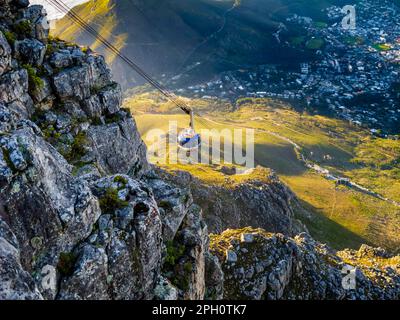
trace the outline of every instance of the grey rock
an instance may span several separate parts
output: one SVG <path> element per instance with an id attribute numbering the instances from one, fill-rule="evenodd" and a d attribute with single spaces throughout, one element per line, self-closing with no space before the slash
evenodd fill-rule
<path id="1" fill-rule="evenodd" d="M 254 240 L 254 236 L 251 234 L 247 234 L 243 233 L 241 236 L 241 242 L 252 243 Z"/>
<path id="2" fill-rule="evenodd" d="M 86 61 L 89 67 L 90 76 L 90 80 L 93 88 L 100 89 L 106 87 L 112 83 L 111 71 L 105 62 L 104 57 L 99 55 L 94 54 L 90 54 Z"/>
<path id="3" fill-rule="evenodd" d="M 0 32 L 0 76 L 6 71 L 7 71 L 11 64 L 11 48 L 6 39 L 1 31 Z"/>
<path id="4" fill-rule="evenodd" d="M 236 252 L 235 252 L 231 250 L 227 250 L 226 253 L 226 262 L 230 263 L 234 263 L 237 262 L 238 258 Z"/>
<path id="5" fill-rule="evenodd" d="M 28 93 L 28 72 L 24 69 L 20 69 L 15 71 L 9 72 L 0 77 L 0 99 L 4 104 L 8 104 L 9 108 L 20 115 L 21 117 L 28 118 L 33 112 L 34 107 L 33 102 L 31 98 Z"/>
<path id="6" fill-rule="evenodd" d="M 349 250 L 335 252 L 315 241 L 308 235 L 304 233 L 292 239 L 280 234 L 272 235 L 260 229 L 247 228 L 243 230 L 230 230 L 222 234 L 224 241 L 240 239 L 242 235 L 250 233 L 255 236 L 256 243 L 241 242 L 239 246 L 247 248 L 248 252 L 245 256 L 240 249 L 236 251 L 241 263 L 235 266 L 227 260 L 224 248 L 214 246 L 221 243 L 218 237 L 213 238 L 211 253 L 218 257 L 225 275 L 224 284 L 224 299 L 253 299 L 257 300 L 265 298 L 270 299 L 366 299 L 397 299 L 400 282 L 400 270 L 393 264 L 389 270 L 379 267 L 374 272 L 368 265 L 364 265 L 360 257 L 360 252 Z M 353 261 L 351 265 L 360 265 L 356 272 L 357 290 L 345 290 L 342 285 L 343 273 L 342 275 L 343 258 Z M 379 249 L 370 250 L 363 246 L 361 253 L 367 251 L 370 259 L 377 261 L 382 253 Z M 225 250 L 230 250 L 227 244 Z M 389 261 L 392 256 L 386 256 Z M 226 275 L 235 275 L 232 278 Z"/>
<path id="7" fill-rule="evenodd" d="M 155 299 L 158 300 L 177 300 L 178 298 L 178 290 L 171 284 L 169 280 L 161 276 L 160 276 L 158 280 L 157 285 L 154 292 L 155 292 Z"/>
<path id="8" fill-rule="evenodd" d="M 30 274 L 23 269 L 20 260 L 20 253 L 18 241 L 6 223 L 0 218 L 0 296 L 0 300 L 41 300 L 43 298 Z"/>
<path id="9" fill-rule="evenodd" d="M 40 87 L 36 87 L 31 94 L 31 96 L 33 99 L 35 103 L 40 103 L 51 96 L 52 92 L 51 84 L 49 83 L 48 79 L 44 78 L 41 78 L 41 80 L 43 84 L 44 85 Z M 54 99 L 52 96 L 52 100 Z"/>
<path id="10" fill-rule="evenodd" d="M 122 119 L 118 122 L 105 125 L 90 127 L 87 133 L 91 151 L 89 153 L 97 162 L 101 171 L 108 174 L 112 174 L 119 173 L 128 174 L 135 176 L 139 176 L 148 170 L 148 163 L 146 157 L 146 148 L 137 130 L 135 121 L 130 117 Z M 113 141 L 112 145 L 109 141 Z"/>
<path id="11" fill-rule="evenodd" d="M 91 90 L 90 70 L 88 65 L 84 65 L 80 67 L 75 67 L 62 71 L 54 76 L 54 85 L 57 95 L 62 99 L 75 97 L 74 98 L 81 100 L 89 98 L 91 93 L 90 88 Z"/>
<path id="12" fill-rule="evenodd" d="M 74 267 L 74 273 L 69 277 L 63 279 L 60 286 L 60 292 L 57 298 L 64 300 L 105 300 L 111 298 L 108 293 L 108 286 L 107 282 L 108 272 L 108 258 L 104 249 L 88 244 L 77 250 L 79 251 L 79 257 Z"/>
<path id="13" fill-rule="evenodd" d="M 156 200 L 159 207 L 163 222 L 163 237 L 165 241 L 169 241 L 173 239 L 182 223 L 182 222 L 186 215 L 188 210 L 192 203 L 192 199 L 188 190 L 178 188 L 171 185 L 158 178 L 148 178 L 147 181 L 153 192 Z"/>
<path id="14" fill-rule="evenodd" d="M 32 37 L 33 37 L 43 42 L 47 42 L 48 37 L 50 28 L 49 22 L 47 20 L 47 13 L 45 9 L 40 5 L 32 5 L 23 11 L 23 18 L 29 20 L 33 27 L 32 33 Z M 26 2 L 26 0 L 21 0 L 22 2 Z"/>
<path id="15" fill-rule="evenodd" d="M 35 66 L 39 66 L 43 64 L 44 56 L 46 51 L 46 47 L 43 43 L 38 40 L 34 39 L 25 39 L 20 41 L 16 41 L 14 45 L 15 53 L 17 59 L 21 59 L 25 63 Z"/>
<path id="16" fill-rule="evenodd" d="M 108 114 L 112 115 L 118 112 L 120 108 L 120 106 L 122 102 L 122 94 L 120 86 L 116 84 L 113 85 L 108 87 L 104 89 L 99 93 L 99 97 L 103 107 L 102 109 L 105 110 Z"/>
<path id="17" fill-rule="evenodd" d="M 98 202 L 84 182 L 74 179 L 71 175 L 69 166 L 61 156 L 29 127 L 23 127 L 9 136 L 2 138 L 1 145 L 9 151 L 11 161 L 18 172 L 10 184 L 3 186 L 0 197 L 0 202 L 8 209 L 2 214 L 10 221 L 10 225 L 20 244 L 21 263 L 26 270 L 32 272 L 37 271 L 38 275 L 35 279 L 38 285 L 41 284 L 41 271 L 44 266 L 48 265 L 56 267 L 60 252 L 69 252 L 75 244 L 88 236 L 100 213 Z M 33 237 L 41 237 L 46 250 L 38 252 L 30 243 Z M 55 290 L 49 292 L 39 287 L 42 294 L 48 298 L 55 295 Z"/>
<path id="18" fill-rule="evenodd" d="M 71 53 L 67 50 L 60 50 L 52 54 L 52 56 L 50 58 L 50 64 L 55 68 L 66 68 L 72 66 L 73 62 L 73 59 Z"/>
<path id="19" fill-rule="evenodd" d="M 205 287 L 206 285 L 205 299 L 214 300 L 223 300 L 224 273 L 223 272 L 220 264 L 217 257 L 208 252 L 205 257 L 206 268 L 205 271 Z"/>
<path id="20" fill-rule="evenodd" d="M 93 95 L 83 101 L 82 106 L 83 111 L 84 111 L 89 118 L 94 119 L 98 119 L 102 116 L 103 112 L 103 106 L 100 101 L 100 99 L 98 95 Z"/>

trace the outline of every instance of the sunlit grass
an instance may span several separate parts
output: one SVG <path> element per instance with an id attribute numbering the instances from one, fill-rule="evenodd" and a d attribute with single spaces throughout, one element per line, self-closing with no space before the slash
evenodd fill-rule
<path id="1" fill-rule="evenodd" d="M 255 142 L 255 154 L 256 164 L 275 170 L 283 181 L 292 189 L 305 207 L 313 213 L 311 217 L 299 217 L 308 227 L 311 233 L 318 239 L 340 249 L 347 247 L 356 248 L 364 242 L 394 249 L 400 245 L 400 233 L 398 229 L 400 225 L 399 208 L 389 203 L 342 186 L 336 186 L 334 182 L 327 180 L 322 176 L 307 169 L 299 159 L 299 152 L 337 175 L 349 177 L 355 181 L 391 199 L 398 200 L 400 192 L 399 171 L 400 141 L 372 138 L 367 130 L 352 125 L 344 121 L 315 115 L 301 114 L 290 109 L 287 105 L 267 99 L 252 99 L 240 102 L 240 108 L 233 112 L 224 102 L 222 111 L 215 111 L 216 101 L 209 102 L 212 106 L 207 114 L 207 100 L 201 100 L 200 106 L 203 113 L 203 122 L 208 126 L 216 129 L 229 128 L 252 128 L 256 129 Z M 166 128 L 169 120 L 176 120 L 181 128 L 188 126 L 188 117 L 182 114 L 145 114 L 149 111 L 142 106 L 140 113 L 136 111 L 139 130 L 146 141 L 146 133 L 153 128 Z M 226 177 L 201 166 L 187 165 L 185 166 L 172 166 L 189 172 L 209 183 L 221 183 Z M 147 94 L 148 104 L 153 111 L 158 106 Z M 287 138 L 298 145 L 299 151 L 289 142 L 278 137 L 277 135 Z M 132 98 L 130 106 L 138 106 Z M 203 123 L 198 123 L 198 129 L 204 128 Z"/>

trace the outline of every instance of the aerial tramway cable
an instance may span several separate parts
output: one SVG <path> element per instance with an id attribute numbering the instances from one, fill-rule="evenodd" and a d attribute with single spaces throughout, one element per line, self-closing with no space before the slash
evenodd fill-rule
<path id="1" fill-rule="evenodd" d="M 102 36 L 93 28 L 89 25 L 65 3 L 61 0 L 45 0 L 49 3 L 68 16 L 87 32 L 93 36 L 107 48 L 119 57 L 162 94 L 184 112 L 190 116 L 190 128 L 185 129 L 178 137 L 178 142 L 181 147 L 188 150 L 198 147 L 201 143 L 201 136 L 194 131 L 194 112 L 191 108 L 181 101 L 179 101 L 177 96 L 173 93 L 169 92 L 165 87 L 150 76 L 139 66 L 128 57 L 123 54 L 106 39 Z M 205 127 L 206 125 L 205 121 L 199 120 Z"/>
<path id="2" fill-rule="evenodd" d="M 188 115 L 192 112 L 191 108 L 179 100 L 174 94 L 170 92 L 158 82 L 151 77 L 141 68 L 134 62 L 123 54 L 113 45 L 106 39 L 102 36 L 94 29 L 89 25 L 67 5 L 61 0 L 45 0 L 49 3 L 70 17 L 80 26 L 86 31 L 93 36 L 107 48 L 115 54 L 120 58 L 132 68 L 163 95 Z"/>

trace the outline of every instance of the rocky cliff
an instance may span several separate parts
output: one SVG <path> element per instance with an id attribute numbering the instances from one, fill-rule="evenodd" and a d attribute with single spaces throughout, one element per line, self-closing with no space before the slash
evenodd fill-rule
<path id="1" fill-rule="evenodd" d="M 190 188 L 194 201 L 200 205 L 203 211 L 204 218 L 211 233 L 220 233 L 229 228 L 241 228 L 249 226 L 257 228 L 262 228 L 270 232 L 277 232 L 292 236 L 307 230 L 305 226 L 295 218 L 295 209 L 302 209 L 295 194 L 284 184 L 280 180 L 273 171 L 258 167 L 248 174 L 237 174 L 234 167 L 223 166 L 215 169 L 209 169 L 210 174 L 219 174 L 224 178 L 224 183 L 210 183 L 185 171 L 176 170 L 169 172 L 157 169 L 157 174 L 164 179 L 181 187 Z"/>
<path id="2" fill-rule="evenodd" d="M 319 252 L 325 247 L 304 236 L 292 240 L 284 236 L 268 234 L 264 231 L 246 231 L 244 237 L 225 233 L 211 236 L 211 244 L 201 208 L 195 204 L 189 187 L 165 176 L 150 166 L 146 159 L 146 149 L 137 131 L 135 122 L 129 113 L 121 108 L 121 90 L 118 84 L 112 81 L 110 72 L 102 57 L 77 45 L 48 37 L 41 6 L 30 6 L 27 0 L 0 0 L 0 299 L 149 299 L 294 298 L 396 298 L 399 292 L 399 269 L 388 265 L 397 259 L 372 248 L 371 266 L 360 273 L 362 290 L 346 294 L 338 289 L 339 274 L 336 264 L 345 260 L 355 265 L 361 263 L 355 252 L 328 254 Z M 265 209 L 256 211 L 267 229 L 294 234 L 288 191 L 276 181 L 274 187 L 257 184 L 240 185 L 238 202 L 254 200 Z M 233 208 L 235 220 L 226 218 L 227 210 L 220 215 L 214 230 L 251 223 L 253 207 L 244 205 Z M 211 205 L 206 215 L 210 221 L 214 209 L 225 205 Z M 379 281 L 371 280 L 371 274 L 379 274 Z M 300 277 L 306 277 L 307 282 L 301 284 Z M 200 193 L 194 197 L 201 203 Z M 247 208 L 247 212 L 240 212 L 240 208 Z M 221 190 L 209 191 L 215 195 Z M 236 217 L 241 224 L 235 225 Z"/>
<path id="3" fill-rule="evenodd" d="M 121 109 L 121 88 L 112 81 L 110 72 L 102 57 L 73 44 L 49 38 L 41 6 L 28 6 L 28 1 L 1 1 L 0 64 L 0 264 L 0 299 L 135 299 L 170 298 L 203 299 L 205 292 L 205 266 L 217 262 L 208 254 L 208 232 L 198 207 L 193 204 L 191 195 L 186 191 L 172 187 L 152 174 L 146 159 L 146 149 L 137 131 L 135 122 L 128 112 Z M 143 182 L 142 176 L 147 176 L 148 183 Z"/>
<path id="4" fill-rule="evenodd" d="M 281 234 L 272 234 L 260 229 L 245 228 L 238 230 L 227 230 L 219 235 L 212 235 L 211 240 L 210 251 L 218 257 L 225 275 L 224 288 L 224 297 L 228 299 L 265 299 L 272 300 L 279 299 L 314 300 L 327 299 L 331 300 L 352 299 L 400 299 L 400 256 L 394 257 L 382 249 L 376 249 L 363 245 L 359 251 L 349 250 L 335 252 L 328 247 L 315 241 L 309 235 L 302 233 L 292 239 Z"/>

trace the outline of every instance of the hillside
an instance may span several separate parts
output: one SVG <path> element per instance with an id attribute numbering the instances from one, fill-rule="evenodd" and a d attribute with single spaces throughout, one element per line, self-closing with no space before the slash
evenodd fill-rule
<path id="1" fill-rule="evenodd" d="M 387 139 L 375 138 L 366 130 L 343 121 L 316 115 L 300 114 L 288 105 L 271 99 L 247 99 L 239 99 L 234 105 L 226 101 L 201 99 L 186 100 L 189 105 L 195 105 L 199 113 L 203 115 L 203 120 L 196 129 L 255 128 L 255 155 L 256 165 L 273 169 L 282 181 L 287 184 L 310 215 L 305 214 L 301 211 L 297 217 L 305 223 L 312 235 L 320 241 L 325 242 L 338 249 L 350 247 L 356 249 L 364 242 L 397 251 L 400 245 L 399 232 L 399 187 L 399 171 L 400 141 Z M 187 118 L 175 109 L 173 105 L 161 99 L 158 95 L 142 94 L 125 99 L 124 105 L 132 111 L 138 121 L 138 128 L 145 142 L 150 145 L 147 134 L 153 128 L 168 130 L 168 121 L 178 121 L 178 127 L 183 128 L 187 123 Z M 347 178 L 375 193 L 362 192 L 358 189 L 339 184 L 331 176 Z M 194 165 L 187 165 L 181 168 L 204 180 L 201 167 Z M 207 178 L 209 184 L 217 184 L 215 174 L 211 172 Z M 174 170 L 177 165 L 169 165 L 169 170 Z M 325 169 L 330 171 L 328 178 Z M 308 161 L 303 162 L 301 155 Z M 150 160 L 157 162 L 157 158 Z M 393 201 L 382 200 L 386 198 Z"/>
<path id="2" fill-rule="evenodd" d="M 74 12 L 124 53 L 155 77 L 161 79 L 163 74 L 170 76 L 183 72 L 189 76 L 191 81 L 210 78 L 217 72 L 229 69 L 237 69 L 243 66 L 271 63 L 292 65 L 313 58 L 313 51 L 299 50 L 285 45 L 285 41 L 302 31 L 288 24 L 287 31 L 281 30 L 281 44 L 277 41 L 274 35 L 289 14 L 306 14 L 317 19 L 324 19 L 321 9 L 332 3 L 341 4 L 341 0 L 329 1 L 304 1 L 270 0 L 266 1 L 254 0 L 233 1 L 229 0 L 218 1 L 214 0 L 177 0 L 149 1 L 127 0 L 96 0 L 74 7 Z M 143 81 L 128 69 L 110 53 L 106 51 L 90 36 L 83 32 L 66 17 L 58 22 L 53 34 L 67 40 L 86 45 L 105 54 L 116 78 L 125 88 Z M 201 62 L 201 68 L 197 63 Z"/>

